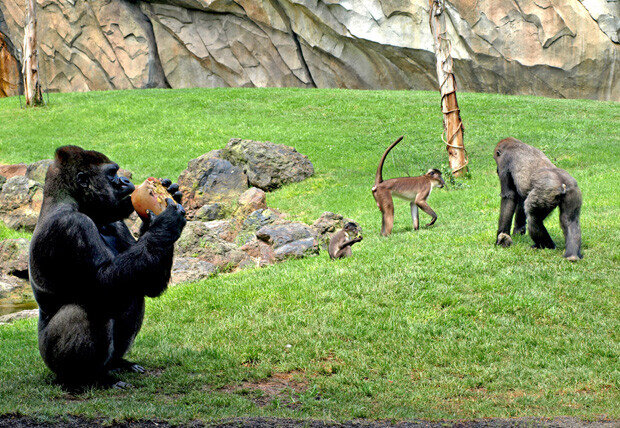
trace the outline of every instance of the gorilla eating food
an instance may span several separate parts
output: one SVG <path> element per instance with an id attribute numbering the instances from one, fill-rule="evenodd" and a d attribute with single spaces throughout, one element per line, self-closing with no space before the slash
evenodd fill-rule
<path id="1" fill-rule="evenodd" d="M 158 216 L 151 215 L 144 221 L 137 241 L 122 220 L 133 212 L 130 196 L 135 187 L 127 178 L 117 176 L 118 166 L 101 153 L 74 146 L 57 148 L 54 161 L 47 173 L 40 216 L 30 246 L 30 280 L 40 311 L 38 330 L 39 349 L 45 363 L 57 376 L 60 382 L 71 385 L 83 385 L 107 380 L 109 371 L 120 369 L 143 371 L 141 367 L 123 359 L 141 327 L 144 313 L 145 296 L 156 297 L 164 292 L 170 277 L 174 245 L 186 223 L 184 209 L 169 198 L 167 208 Z M 168 188 L 178 202 L 181 196 L 175 184 Z"/>
<path id="2" fill-rule="evenodd" d="M 565 171 L 555 166 L 541 151 L 514 138 L 507 138 L 497 144 L 494 153 L 501 189 L 501 203 L 496 245 L 508 246 L 513 243 L 509 233 L 514 214 L 515 218 L 514 233 L 524 234 L 526 226 L 534 243 L 533 248 L 547 248 L 554 249 L 555 245 L 543 223 L 544 219 L 558 206 L 560 211 L 559 219 L 565 238 L 565 252 L 564 257 L 571 261 L 581 260 L 581 231 L 579 221 L 582 199 L 581 192 L 575 179 Z"/>

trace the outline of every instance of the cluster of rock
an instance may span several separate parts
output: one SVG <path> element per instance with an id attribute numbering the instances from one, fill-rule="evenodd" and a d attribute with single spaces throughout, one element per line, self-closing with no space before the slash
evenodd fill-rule
<path id="1" fill-rule="evenodd" d="M 51 91 L 63 92 L 154 87 L 323 87 L 432 90 L 437 88 L 433 41 L 429 26 L 429 0 L 349 0 L 345 1 L 275 0 L 133 0 L 91 0 L 87 2 L 56 0 L 38 1 L 39 55 L 43 84 Z M 446 3 L 446 37 L 451 43 L 458 83 L 460 90 L 612 100 L 620 99 L 619 67 L 620 59 L 620 18 L 618 2 L 614 0 L 452 0 Z M 17 94 L 20 79 L 18 61 L 24 35 L 25 9 L 23 0 L 1 0 L 0 5 L 0 66 L 0 94 Z M 12 82 L 3 91 L 1 82 Z"/>
<path id="2" fill-rule="evenodd" d="M 298 258 L 317 254 L 327 234 L 342 226 L 343 217 L 332 213 L 326 213 L 313 225 L 287 220 L 287 215 L 267 206 L 265 193 L 287 184 L 301 181 L 311 176 L 315 172 L 313 166 L 306 156 L 287 146 L 241 139 L 231 139 L 223 149 L 212 151 L 189 161 L 188 168 L 181 173 L 178 180 L 179 185 L 184 194 L 183 204 L 187 211 L 188 222 L 175 248 L 175 259 L 172 272 L 172 283 L 200 280 L 217 272 L 227 272 L 246 268 L 261 267 L 290 258 Z M 135 234 L 139 229 L 140 220 L 134 215 L 129 221 L 129 227 Z"/>
<path id="3" fill-rule="evenodd" d="M 313 225 L 287 220 L 287 215 L 266 205 L 266 192 L 286 184 L 304 180 L 314 173 L 313 165 L 306 156 L 287 146 L 232 138 L 223 149 L 212 151 L 189 161 L 188 168 L 181 173 L 178 182 L 183 193 L 183 204 L 186 208 L 188 222 L 175 248 L 175 258 L 172 273 L 172 283 L 201 280 L 218 272 L 227 272 L 248 268 L 261 267 L 288 259 L 317 255 L 321 247 L 326 248 L 329 236 L 349 220 L 327 211 Z M 33 231 L 41 204 L 44 178 L 51 159 L 28 165 L 0 165 L 0 219 L 11 228 Z M 0 298 L 9 291 L 27 284 L 28 240 L 22 238 L 0 241 Z M 135 212 L 127 221 L 130 230 L 137 236 L 141 221 Z M 131 172 L 123 171 L 123 175 L 131 177 Z"/>

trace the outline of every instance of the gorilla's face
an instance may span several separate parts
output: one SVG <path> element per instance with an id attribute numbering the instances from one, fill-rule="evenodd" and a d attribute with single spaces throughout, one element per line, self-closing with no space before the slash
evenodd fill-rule
<path id="1" fill-rule="evenodd" d="M 78 200 L 81 211 L 88 215 L 98 224 L 106 224 L 126 218 L 134 211 L 131 201 L 131 195 L 135 187 L 128 178 L 118 176 L 119 165 L 110 162 L 92 166 L 86 171 L 78 172 L 76 179 L 81 196 Z"/>

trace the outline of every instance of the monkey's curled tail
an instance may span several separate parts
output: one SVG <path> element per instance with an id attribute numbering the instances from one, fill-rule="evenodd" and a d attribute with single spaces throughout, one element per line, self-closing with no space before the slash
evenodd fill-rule
<path id="1" fill-rule="evenodd" d="M 376 174 L 374 186 L 373 185 L 372 191 L 374 192 L 379 184 L 384 181 L 383 180 L 382 175 L 382 170 L 384 163 L 385 160 L 390 151 L 402 140 L 403 140 L 404 136 L 400 136 L 397 140 L 388 147 L 384 153 L 379 163 Z"/>

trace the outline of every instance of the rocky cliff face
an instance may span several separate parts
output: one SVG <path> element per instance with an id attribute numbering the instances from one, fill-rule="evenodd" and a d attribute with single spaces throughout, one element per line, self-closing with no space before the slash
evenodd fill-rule
<path id="1" fill-rule="evenodd" d="M 51 91 L 77 91 L 155 87 L 281 86 L 403 89 L 435 89 L 437 84 L 426 0 L 87 0 L 39 0 L 39 36 L 43 85 Z M 445 3 L 448 16 L 448 36 L 451 41 L 459 90 L 611 100 L 620 100 L 620 0 L 452 0 Z M 24 0 L 0 0 L 0 32 L 6 41 L 6 57 L 18 57 L 23 37 Z M 0 81 L 19 81 L 15 67 L 5 66 L 3 43 L 0 37 Z"/>

